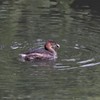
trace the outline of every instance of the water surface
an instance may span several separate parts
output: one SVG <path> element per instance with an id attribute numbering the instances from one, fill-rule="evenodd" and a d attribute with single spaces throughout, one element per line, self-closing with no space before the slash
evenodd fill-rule
<path id="1" fill-rule="evenodd" d="M 19 1 L 11 2 L 6 0 L 1 2 L 3 3 L 0 5 L 0 100 L 99 100 L 100 98 L 100 77 L 99 79 L 100 71 L 100 33 L 99 35 L 100 29 L 100 15 L 91 13 L 91 9 L 77 9 L 77 10 L 70 8 L 69 3 L 65 1 L 59 2 L 48 1 L 44 0 L 38 1 L 39 0 Z M 23 62 L 19 61 L 18 56 L 19 53 L 26 51 L 31 48 L 42 47 L 46 40 L 53 39 L 62 46 L 58 51 L 58 59 L 54 62 Z"/>

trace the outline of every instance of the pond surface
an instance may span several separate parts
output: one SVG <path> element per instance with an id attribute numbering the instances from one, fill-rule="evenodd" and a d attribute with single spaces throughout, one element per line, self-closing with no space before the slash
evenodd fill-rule
<path id="1" fill-rule="evenodd" d="M 0 9 L 0 100 L 100 100 L 100 77 L 99 79 L 100 73 L 100 15 L 91 13 L 91 9 L 80 9 L 74 10 L 69 7 L 66 1 L 57 3 L 52 1 L 44 0 L 32 0 L 26 1 L 16 0 L 15 2 L 11 2 L 6 0 L 1 2 Z M 23 62 L 19 61 L 18 56 L 21 53 L 28 50 L 28 49 L 38 47 L 42 47 L 43 45 L 48 39 L 54 40 L 59 43 L 61 47 L 58 51 L 58 59 L 54 62 Z"/>

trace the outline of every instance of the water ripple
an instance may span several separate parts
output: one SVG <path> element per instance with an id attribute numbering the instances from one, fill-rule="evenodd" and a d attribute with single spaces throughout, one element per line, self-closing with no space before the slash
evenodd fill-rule
<path id="1" fill-rule="evenodd" d="M 98 65 L 100 65 L 100 62 L 96 62 L 98 63 L 93 63 L 82 65 L 79 67 L 90 67 Z"/>
<path id="2" fill-rule="evenodd" d="M 96 60 L 93 58 L 90 59 L 86 60 L 77 62 L 77 63 L 82 64 L 92 62 Z"/>

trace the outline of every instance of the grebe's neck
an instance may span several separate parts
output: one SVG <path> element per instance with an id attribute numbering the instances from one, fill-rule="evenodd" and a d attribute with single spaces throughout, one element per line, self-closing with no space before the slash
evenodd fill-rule
<path id="1" fill-rule="evenodd" d="M 53 48 L 49 48 L 48 51 L 51 51 L 49 52 L 53 53 L 54 57 L 56 58 L 57 57 L 57 53 Z"/>

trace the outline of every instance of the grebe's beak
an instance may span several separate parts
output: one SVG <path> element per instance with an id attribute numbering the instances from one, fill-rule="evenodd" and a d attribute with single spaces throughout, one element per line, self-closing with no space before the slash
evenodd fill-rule
<path id="1" fill-rule="evenodd" d="M 55 45 L 57 46 L 55 47 L 60 48 L 60 45 L 58 44 Z"/>

